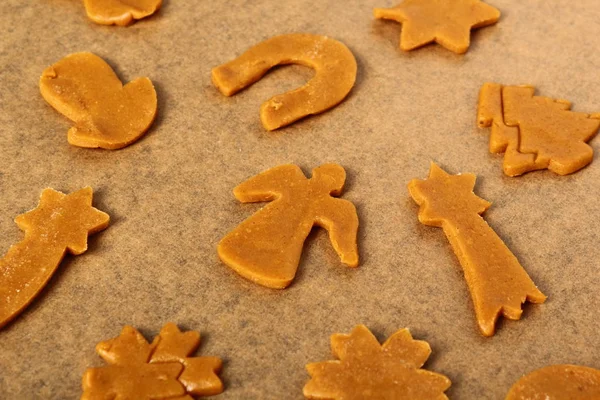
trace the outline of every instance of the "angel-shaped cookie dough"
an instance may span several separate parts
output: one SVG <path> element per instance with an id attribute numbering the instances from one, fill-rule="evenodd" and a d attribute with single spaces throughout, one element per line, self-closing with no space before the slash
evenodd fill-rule
<path id="1" fill-rule="evenodd" d="M 234 195 L 242 202 L 271 202 L 241 224 L 221 240 L 218 247 L 218 253 L 222 261 L 241 275 L 259 284 L 274 288 L 285 288 L 291 283 L 297 270 L 304 242 L 315 224 L 328 230 L 330 239 L 342 262 L 351 267 L 356 267 L 359 260 L 357 246 L 358 217 L 354 205 L 349 201 L 332 197 L 341 195 L 346 175 L 342 166 L 334 164 L 324 164 L 314 169 L 312 178 L 307 179 L 299 167 L 295 165 L 283 165 L 268 170 L 246 181 L 234 189 Z"/>

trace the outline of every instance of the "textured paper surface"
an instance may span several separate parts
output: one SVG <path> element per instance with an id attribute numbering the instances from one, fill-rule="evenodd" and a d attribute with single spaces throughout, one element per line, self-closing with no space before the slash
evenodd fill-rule
<path id="1" fill-rule="evenodd" d="M 329 336 L 364 323 L 382 340 L 400 328 L 409 327 L 415 339 L 428 341 L 434 353 L 425 368 L 448 376 L 454 382 L 447 394 L 454 399 L 501 399 L 523 374 L 552 363 L 575 363 L 600 368 L 598 242 L 600 161 L 567 178 L 543 170 L 514 179 L 502 175 L 502 156 L 488 153 L 488 131 L 476 128 L 477 91 L 485 81 L 535 85 L 539 94 L 573 101 L 575 111 L 600 112 L 599 68 L 600 7 L 595 0 L 490 0 L 503 14 L 498 24 L 474 32 L 470 51 L 462 57 L 435 45 L 405 54 L 398 49 L 400 24 L 373 20 L 372 8 L 393 6 L 395 0 L 363 1 L 311 0 L 275 1 L 166 1 L 158 15 L 125 28 L 98 26 L 87 19 L 81 0 L 4 0 L 0 6 L 0 249 L 3 253 L 23 235 L 12 221 L 16 215 L 35 207 L 42 189 L 49 187 L 70 192 L 90 184 L 95 189 L 95 206 L 111 215 L 111 227 L 91 238 L 88 254 L 67 258 L 40 297 L 18 318 L 0 333 L 0 397 L 4 399 L 74 399 L 81 395 L 81 378 L 86 367 L 103 365 L 94 351 L 95 343 L 118 335 L 124 325 L 131 324 L 151 339 L 168 320 L 203 334 L 201 354 L 223 357 L 226 391 L 215 399 L 302 399 L 306 363 L 330 359 Z M 322 229 L 310 235 L 295 283 L 283 292 L 251 284 L 218 261 L 215 249 L 220 239 L 261 205 L 242 205 L 232 196 L 232 189 L 245 179 L 279 163 L 298 163 L 306 173 L 325 162 L 338 162 L 348 170 L 346 198 L 356 203 L 360 219 L 359 244 L 363 264 L 356 270 L 342 266 Z M 495 204 L 484 215 L 549 299 L 544 305 L 527 305 L 522 321 L 502 321 L 494 338 L 483 338 L 478 331 L 469 294 L 460 266 L 441 229 L 421 225 L 405 184 L 411 179 L 426 177 L 432 159 L 451 173 L 472 172 L 478 175 L 477 194 Z M 326 34 L 343 42 L 355 53 L 359 66 L 357 84 L 347 100 L 329 112 L 302 121 L 275 133 L 266 133 L 259 121 L 259 105 L 271 96 L 300 85 L 312 76 L 310 69 L 297 66 L 280 68 L 237 96 L 225 98 L 210 83 L 210 69 L 233 58 L 253 44 L 277 34 L 292 32 Z M 124 82 L 146 75 L 155 83 L 159 98 L 159 117 L 148 134 L 135 144 L 117 152 L 70 147 L 65 136 L 71 123 L 45 103 L 38 90 L 41 71 L 67 54 L 89 50 L 106 59 Z M 598 152 L 600 138 L 590 143 Z"/>

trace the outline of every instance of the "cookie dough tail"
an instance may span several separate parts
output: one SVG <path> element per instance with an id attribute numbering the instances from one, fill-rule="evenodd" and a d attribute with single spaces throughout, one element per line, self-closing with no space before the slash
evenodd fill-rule
<path id="1" fill-rule="evenodd" d="M 537 304 L 544 303 L 547 297 L 532 283 L 526 294 L 518 298 L 512 294 L 501 300 L 497 298 L 488 300 L 488 304 L 497 304 L 494 306 L 490 306 L 476 310 L 478 326 L 483 335 L 489 337 L 494 335 L 496 322 L 501 315 L 510 320 L 519 320 L 523 312 L 522 305 L 526 302 Z"/>

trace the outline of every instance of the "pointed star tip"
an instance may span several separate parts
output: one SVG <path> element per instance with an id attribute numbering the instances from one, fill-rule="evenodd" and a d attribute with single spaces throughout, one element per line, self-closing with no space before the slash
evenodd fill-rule
<path id="1" fill-rule="evenodd" d="M 312 362 L 314 363 L 309 363 L 305 365 L 305 368 L 311 377 L 312 377 L 314 372 L 318 367 L 319 362 Z"/>
<path id="2" fill-rule="evenodd" d="M 445 176 L 449 175 L 448 173 L 437 164 L 433 161 L 431 161 L 430 164 L 429 177 L 431 178 L 439 176 Z"/>
<path id="3" fill-rule="evenodd" d="M 88 186 L 81 189 L 75 191 L 67 195 L 68 196 L 74 198 L 78 198 L 79 201 L 83 201 L 86 205 L 90 206 L 92 205 L 93 197 L 93 189 Z"/>
<path id="4" fill-rule="evenodd" d="M 56 196 L 63 197 L 67 195 L 64 193 L 49 187 L 44 189 L 43 189 L 41 193 L 41 198 L 47 197 L 50 196 Z"/>
<path id="5" fill-rule="evenodd" d="M 497 8 L 489 4 L 485 3 L 483 3 L 490 7 L 490 19 L 493 19 L 493 22 L 495 22 L 499 20 L 502 15 L 502 12 Z"/>
<path id="6" fill-rule="evenodd" d="M 93 195 L 93 188 L 90 186 L 86 186 L 76 191 L 83 193 Z"/>
<path id="7" fill-rule="evenodd" d="M 177 325 L 175 323 L 171 322 L 167 322 L 166 325 L 165 323 L 161 329 L 161 333 L 163 331 L 174 331 L 178 333 L 181 333 L 181 331 Z"/>

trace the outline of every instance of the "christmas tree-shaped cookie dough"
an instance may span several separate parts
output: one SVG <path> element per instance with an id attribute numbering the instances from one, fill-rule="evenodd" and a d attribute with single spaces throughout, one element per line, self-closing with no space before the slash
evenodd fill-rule
<path id="1" fill-rule="evenodd" d="M 351 267 L 356 267 L 359 261 L 357 246 L 358 217 L 354 205 L 349 201 L 332 197 L 341 195 L 346 176 L 345 171 L 341 166 L 334 164 L 325 164 L 313 170 L 313 177 L 308 180 L 297 165 L 283 165 L 268 170 L 246 181 L 234 189 L 234 196 L 243 203 L 271 201 L 268 205 L 246 220 L 221 240 L 218 246 L 218 253 L 222 261 L 241 275 L 259 284 L 274 288 L 285 288 L 291 283 L 297 270 L 304 242 L 315 224 L 328 230 L 331 242 L 343 262 Z"/>
<path id="2" fill-rule="evenodd" d="M 277 65 L 296 64 L 307 66 L 315 69 L 315 76 L 302 87 L 276 96 L 263 103 L 260 110 L 260 117 L 265 129 L 271 131 L 290 124 L 306 116 L 321 113 L 339 104 L 348 94 L 355 83 L 357 68 L 356 61 L 351 51 L 342 43 L 326 36 L 296 33 L 276 36 L 254 46 L 237 58 L 212 70 L 212 82 L 225 96 L 231 96 L 262 78 L 269 70 Z"/>
<path id="3" fill-rule="evenodd" d="M 221 359 L 214 357 L 190 357 L 197 349 L 200 343 L 200 333 L 192 331 L 182 333 L 174 323 L 167 323 L 151 344 L 133 327 L 127 325 L 118 337 L 99 343 L 96 347 L 97 353 L 110 365 L 98 368 L 89 368 L 84 375 L 82 400 L 110 399 L 129 400 L 154 400 L 159 399 L 192 400 L 193 396 L 206 396 L 218 394 L 223 391 L 223 385 L 217 374 L 222 366 Z"/>
<path id="4" fill-rule="evenodd" d="M 452 51 L 459 54 L 465 53 L 469 48 L 471 30 L 493 24 L 499 20 L 500 11 L 480 0 L 405 0 L 395 8 L 385 9 L 374 9 L 375 18 L 394 20 L 402 24 L 400 46 L 402 50 L 409 51 L 423 46 L 430 43 L 435 42 Z"/>
<path id="5" fill-rule="evenodd" d="M 71 145 L 89 148 L 120 149 L 138 140 L 149 128 L 155 119 L 157 108 L 157 97 L 152 82 L 147 78 L 139 78 L 127 84 L 123 85 L 111 67 L 99 57 L 91 53 L 84 52 L 70 55 L 44 70 L 40 80 L 40 91 L 45 100 L 59 112 L 76 123 L 68 132 L 68 140 Z"/>
<path id="6" fill-rule="evenodd" d="M 506 175 L 517 176 L 533 170 L 548 169 L 560 175 L 565 175 L 578 171 L 593 160 L 593 149 L 586 143 L 595 136 L 600 126 L 600 116 L 570 111 L 571 104 L 564 100 L 554 100 L 546 97 L 534 96 L 535 90 L 532 86 L 504 86 L 492 83 L 485 83 L 481 89 L 479 97 L 478 116 L 478 126 L 483 127 L 491 127 L 490 142 L 490 153 L 505 153 L 503 168 Z"/>
<path id="7" fill-rule="evenodd" d="M 395 332 L 382 346 L 365 325 L 358 325 L 349 335 L 336 334 L 331 337 L 331 346 L 336 360 L 308 364 L 307 369 L 312 379 L 304 386 L 304 396 L 309 399 L 344 400 L 447 400 L 444 392 L 452 385 L 449 379 L 440 374 L 421 369 L 431 353 L 431 349 L 427 342 L 414 340 L 407 328 Z"/>
<path id="8" fill-rule="evenodd" d="M 155 13 L 162 6 L 162 0 L 84 0 L 84 3 L 88 17 L 95 22 L 104 25 L 116 25 L 125 26 L 130 24 L 137 20 L 147 17 Z"/>
<path id="9" fill-rule="evenodd" d="M 58 267 L 66 252 L 76 255 L 86 252 L 88 235 L 105 229 L 109 223 L 108 215 L 92 207 L 92 189 L 88 187 L 67 195 L 52 189 L 44 189 L 38 207 L 33 210 L 19 216 L 14 220 L 25 233 L 25 238 L 20 242 L 12 246 L 0 261 L 0 328 L 4 326 L 28 306 L 47 283 Z"/>
<path id="10" fill-rule="evenodd" d="M 523 311 L 521 307 L 526 300 L 535 303 L 543 303 L 546 297 L 536 286 L 513 254 L 484 219 L 480 216 L 491 204 L 473 193 L 476 177 L 472 174 L 450 175 L 432 162 L 429 177 L 425 180 L 412 180 L 408 186 L 411 196 L 420 207 L 418 216 L 421 223 L 432 226 L 442 227 L 456 254 L 463 268 L 465 277 L 470 290 L 480 331 L 486 336 L 493 336 L 496 320 L 501 314 L 510 319 L 519 320 Z"/>
<path id="11" fill-rule="evenodd" d="M 515 383 L 507 395 L 506 400 L 589 400 L 600 399 L 600 370 L 576 365 L 553 365 L 536 370 L 525 376 Z"/>

